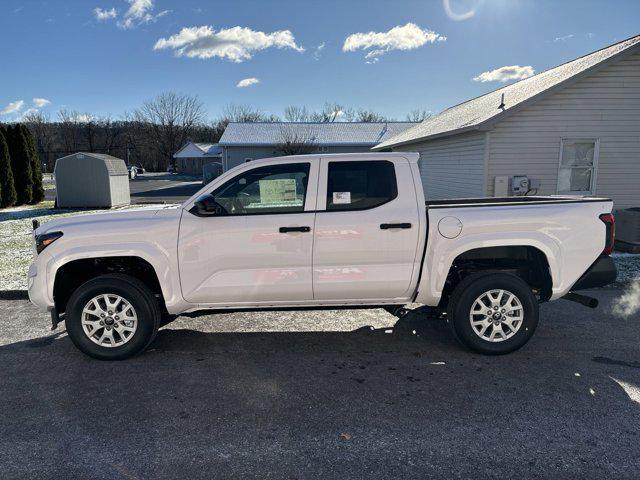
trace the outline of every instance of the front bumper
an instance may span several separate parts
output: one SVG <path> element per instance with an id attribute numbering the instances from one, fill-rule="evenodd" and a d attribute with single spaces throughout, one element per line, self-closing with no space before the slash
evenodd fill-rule
<path id="1" fill-rule="evenodd" d="M 606 286 L 615 282 L 617 275 L 617 271 L 613 259 L 609 256 L 600 256 L 574 285 L 571 289 L 571 291 L 588 289 Z"/>
<path id="2" fill-rule="evenodd" d="M 53 309 L 54 305 L 48 295 L 48 291 L 46 277 L 46 273 L 43 268 L 38 268 L 40 262 L 35 262 L 30 265 L 28 273 L 28 293 L 31 303 L 44 310 L 50 311 Z"/>

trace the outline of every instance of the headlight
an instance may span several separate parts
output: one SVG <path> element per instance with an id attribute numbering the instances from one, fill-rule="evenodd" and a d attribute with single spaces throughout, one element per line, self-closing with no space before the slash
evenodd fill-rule
<path id="1" fill-rule="evenodd" d="M 36 234 L 35 240 L 36 246 L 36 250 L 38 254 L 42 252 L 45 248 L 58 239 L 63 236 L 63 233 L 59 231 L 53 232 L 37 235 Z"/>

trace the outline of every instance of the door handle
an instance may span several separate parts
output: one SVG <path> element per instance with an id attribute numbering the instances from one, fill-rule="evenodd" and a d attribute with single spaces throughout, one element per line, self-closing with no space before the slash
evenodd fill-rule
<path id="1" fill-rule="evenodd" d="M 279 230 L 280 233 L 299 232 L 310 232 L 310 229 L 311 230 L 309 226 L 300 226 L 298 227 L 280 227 Z"/>
<path id="2" fill-rule="evenodd" d="M 412 227 L 412 223 L 382 223 L 384 224 L 380 224 L 380 228 L 384 230 L 391 229 L 409 229 Z"/>

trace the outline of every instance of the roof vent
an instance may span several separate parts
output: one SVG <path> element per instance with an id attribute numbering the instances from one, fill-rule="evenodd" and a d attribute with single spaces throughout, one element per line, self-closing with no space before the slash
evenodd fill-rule
<path id="1" fill-rule="evenodd" d="M 506 94 L 502 93 L 501 98 L 501 102 L 499 106 L 498 107 L 499 110 L 504 110 L 505 108 L 505 95 Z"/>

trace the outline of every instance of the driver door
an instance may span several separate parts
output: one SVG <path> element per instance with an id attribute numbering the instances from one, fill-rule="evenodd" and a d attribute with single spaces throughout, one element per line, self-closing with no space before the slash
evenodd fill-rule
<path id="1" fill-rule="evenodd" d="M 181 285 L 184 298 L 191 303 L 214 305 L 256 305 L 303 302 L 313 299 L 311 267 L 318 165 L 306 162 L 280 161 L 275 164 L 246 167 L 235 176 L 207 194 L 203 200 L 215 206 L 210 214 L 194 208 L 183 211 L 179 232 L 178 251 Z"/>

